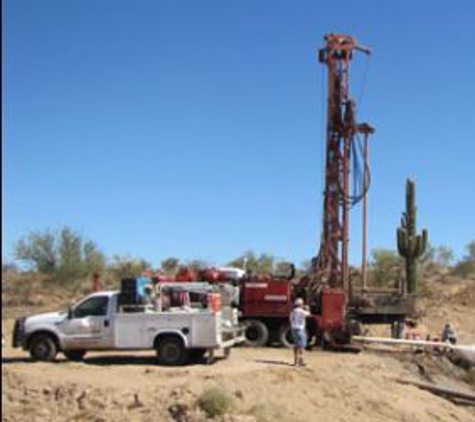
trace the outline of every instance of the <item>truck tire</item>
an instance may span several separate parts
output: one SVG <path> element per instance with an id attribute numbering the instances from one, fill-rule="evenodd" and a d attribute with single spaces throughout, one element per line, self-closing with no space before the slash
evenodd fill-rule
<path id="1" fill-rule="evenodd" d="M 70 350 L 68 351 L 63 351 L 63 353 L 68 360 L 78 362 L 82 361 L 87 352 L 88 351 L 82 350 Z"/>
<path id="2" fill-rule="evenodd" d="M 45 334 L 37 334 L 29 341 L 29 352 L 31 357 L 33 361 L 51 362 L 55 360 L 58 350 L 57 346 L 54 340 L 51 335 Z"/>
<path id="3" fill-rule="evenodd" d="M 280 345 L 289 348 L 293 348 L 294 346 L 294 342 L 293 338 L 292 331 L 290 324 L 282 324 L 279 329 L 279 339 Z"/>
<path id="4" fill-rule="evenodd" d="M 247 320 L 242 323 L 245 328 L 245 338 L 244 345 L 250 347 L 262 347 L 266 345 L 269 339 L 269 331 L 266 325 L 262 322 L 258 320 Z"/>
<path id="5" fill-rule="evenodd" d="M 157 348 L 158 360 L 159 364 L 167 366 L 176 366 L 183 365 L 187 361 L 188 355 L 187 351 L 184 344 L 182 340 L 176 337 L 165 337 L 159 341 Z"/>

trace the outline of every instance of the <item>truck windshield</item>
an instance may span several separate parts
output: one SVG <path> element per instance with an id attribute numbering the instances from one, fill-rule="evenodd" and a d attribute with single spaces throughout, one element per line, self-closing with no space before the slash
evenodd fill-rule
<path id="1" fill-rule="evenodd" d="M 73 314 L 74 318 L 82 318 L 90 316 L 106 316 L 108 308 L 109 298 L 104 296 L 98 297 L 93 297 L 87 300 L 75 308 Z"/>

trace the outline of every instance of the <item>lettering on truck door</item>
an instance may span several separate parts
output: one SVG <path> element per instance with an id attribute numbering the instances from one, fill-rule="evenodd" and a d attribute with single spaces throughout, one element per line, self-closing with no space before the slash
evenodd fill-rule
<path id="1" fill-rule="evenodd" d="M 95 349 L 106 349 L 111 347 L 111 323 L 109 315 L 109 304 L 110 300 L 108 296 L 93 296 L 82 302 L 73 308 L 70 318 L 66 319 L 61 328 L 64 335 L 64 341 L 66 348 Z"/>

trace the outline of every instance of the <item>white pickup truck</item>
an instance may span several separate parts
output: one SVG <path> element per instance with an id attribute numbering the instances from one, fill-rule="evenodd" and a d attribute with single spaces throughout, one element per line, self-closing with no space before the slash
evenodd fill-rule
<path id="1" fill-rule="evenodd" d="M 156 350 L 159 363 L 165 365 L 181 365 L 192 359 L 200 359 L 208 350 L 223 349 L 227 352 L 233 346 L 244 341 L 243 330 L 237 320 L 237 312 L 231 313 L 232 317 L 224 318 L 221 312 L 216 312 L 211 309 L 196 309 L 192 308 L 163 311 L 144 310 L 140 312 L 126 312 L 119 305 L 119 292 L 103 292 L 93 294 L 85 298 L 65 312 L 58 312 L 36 315 L 16 320 L 13 335 L 13 347 L 21 347 L 29 352 L 33 360 L 44 361 L 54 361 L 59 351 L 71 360 L 82 360 L 87 351 L 124 350 Z"/>

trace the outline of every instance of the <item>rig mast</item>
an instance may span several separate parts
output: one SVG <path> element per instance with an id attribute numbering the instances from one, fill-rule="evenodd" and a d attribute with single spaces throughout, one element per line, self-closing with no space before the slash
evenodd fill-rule
<path id="1" fill-rule="evenodd" d="M 325 36 L 325 47 L 319 51 L 319 61 L 327 66 L 328 76 L 325 182 L 322 238 L 319 253 L 314 263 L 318 284 L 323 283 L 335 288 L 342 288 L 351 295 L 351 287 L 349 277 L 349 245 L 350 209 L 366 195 L 369 185 L 369 167 L 362 150 L 362 146 L 358 134 L 363 134 L 366 141 L 374 129 L 367 124 L 357 124 L 356 119 L 356 103 L 350 96 L 350 64 L 355 50 L 370 55 L 370 49 L 359 45 L 353 37 L 345 35 L 331 34 Z"/>

